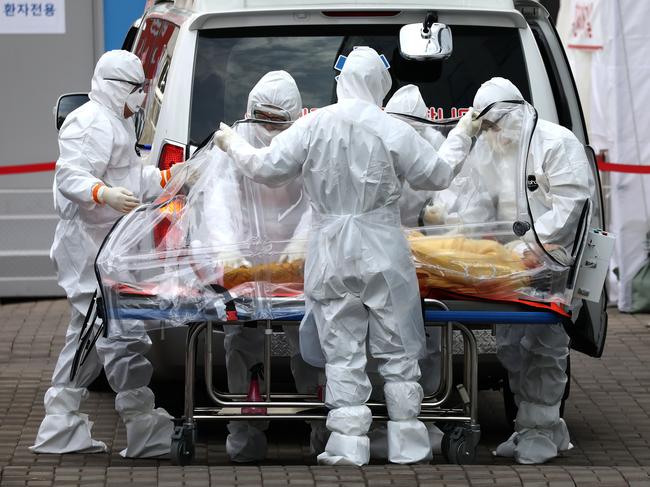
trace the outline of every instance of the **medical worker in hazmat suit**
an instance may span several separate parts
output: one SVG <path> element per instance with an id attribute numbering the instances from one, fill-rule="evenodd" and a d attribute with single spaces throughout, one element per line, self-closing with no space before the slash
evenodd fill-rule
<path id="1" fill-rule="evenodd" d="M 544 463 L 570 447 L 569 434 L 566 424 L 560 416 L 560 407 L 567 380 L 566 368 L 569 351 L 569 338 L 562 325 L 497 325 L 497 355 L 508 372 L 509 383 L 518 407 L 514 433 L 508 440 L 497 447 L 496 455 L 516 458 L 517 463 L 528 464 Z M 534 130 L 528 156 L 527 195 L 537 236 L 550 257 L 563 266 L 572 264 L 571 251 L 583 209 L 591 196 L 589 163 L 584 148 L 571 131 L 556 124 L 539 119 Z M 520 127 L 498 125 L 490 128 L 483 123 L 480 137 L 486 138 L 495 160 L 516 157 Z M 504 101 L 523 100 L 522 94 L 511 81 L 501 78 L 493 78 L 482 85 L 475 95 L 474 108 L 480 112 L 493 103 Z M 503 192 L 498 195 L 493 218 L 514 214 L 515 196 Z M 532 268 L 539 264 L 525 242 L 536 239 L 530 230 L 514 248 Z M 499 180 L 499 174 L 485 174 L 485 180 Z M 489 171 L 489 165 L 484 165 L 485 171 Z"/>
<path id="2" fill-rule="evenodd" d="M 425 342 L 417 278 L 408 245 L 400 227 L 399 200 L 403 179 L 418 189 L 440 189 L 447 187 L 461 166 L 470 148 L 472 135 L 478 128 L 470 113 L 460 121 L 438 152 L 407 124 L 384 113 L 380 107 L 391 86 L 391 78 L 379 55 L 372 48 L 358 47 L 351 52 L 338 78 L 337 91 L 338 102 L 305 116 L 275 138 L 268 148 L 256 149 L 223 123 L 215 138 L 216 143 L 230 155 L 244 174 L 257 181 L 276 186 L 300 175 L 312 208 L 312 216 L 305 270 L 306 317 L 301 325 L 300 346 L 303 357 L 312 364 L 326 363 L 326 403 L 331 410 L 326 421 L 331 433 L 324 452 L 318 456 L 319 463 L 363 465 L 369 462 L 369 441 L 367 433 L 371 423 L 371 411 L 365 404 L 370 395 L 371 385 L 365 371 L 367 342 L 372 356 L 380 361 L 379 370 L 385 381 L 384 392 L 390 420 L 388 424 L 389 460 L 398 463 L 418 462 L 430 456 L 430 444 L 426 427 L 417 419 L 423 395 L 417 359 L 424 356 Z"/>
<path id="3" fill-rule="evenodd" d="M 301 181 L 297 179 L 275 188 L 256 183 L 244 177 L 222 151 L 215 149 L 214 159 L 209 167 L 214 183 L 203 185 L 213 188 L 202 215 L 206 220 L 202 230 L 207 232 L 200 240 L 207 240 L 210 246 L 233 244 L 246 240 L 253 226 L 258 225 L 257 230 L 265 240 L 275 242 L 290 241 L 279 257 L 282 262 L 304 257 L 309 221 L 309 205 L 303 193 Z M 273 71 L 264 75 L 249 93 L 245 119 L 249 121 L 237 125 L 235 131 L 255 148 L 267 147 L 276 136 L 298 119 L 302 109 L 302 100 L 294 79 L 286 71 Z M 227 374 L 230 393 L 246 394 L 251 380 L 251 369 L 264 360 L 264 329 L 234 325 L 224 327 Z M 267 454 L 266 421 L 231 421 L 228 425 L 229 434 L 226 441 L 226 449 L 229 456 L 235 462 L 263 461 Z M 297 326 L 287 326 L 284 330 L 291 348 L 291 367 L 299 393 L 316 393 L 318 385 L 318 369 L 307 364 L 300 355 Z M 322 451 L 327 432 L 323 422 L 312 422 L 311 446 L 315 451 Z M 220 256 L 236 265 L 252 265 L 246 259 L 232 253 Z M 261 218 L 250 218 L 251 208 L 244 208 L 245 201 L 256 206 L 255 213 Z M 198 248 L 206 243 L 193 240 L 192 245 Z M 266 120 L 277 123 L 261 123 Z"/>
<path id="4" fill-rule="evenodd" d="M 103 452 L 108 449 L 103 442 L 92 439 L 91 432 L 92 424 L 87 415 L 80 412 L 82 403 L 88 396 L 87 386 L 100 374 L 103 365 L 110 385 L 116 393 L 115 406 L 126 426 L 127 448 L 120 453 L 128 457 L 148 457 L 169 453 L 173 424 L 170 415 L 162 409 L 154 409 L 154 393 L 147 387 L 152 374 L 152 366 L 144 356 L 151 343 L 140 321 L 110 322 L 107 339 L 102 337 L 72 381 L 71 369 L 85 315 L 98 284 L 93 269 L 94 259 L 103 240 L 117 219 L 132 210 L 142 201 L 156 196 L 171 176 L 170 171 L 162 172 L 152 166 L 144 166 L 135 151 L 136 135 L 132 115 L 141 109 L 145 96 L 143 91 L 144 73 L 140 59 L 130 52 L 117 50 L 105 53 L 96 64 L 88 102 L 69 115 L 60 130 L 59 139 L 60 156 L 57 162 L 53 188 L 55 208 L 60 218 L 50 253 L 57 269 L 58 283 L 65 291 L 71 307 L 71 319 L 52 379 L 52 385 L 45 394 L 44 402 L 46 415 L 41 424 L 32 451 L 38 453 Z"/>
<path id="5" fill-rule="evenodd" d="M 438 150 L 445 140 L 445 136 L 441 132 L 425 122 L 430 119 L 428 109 L 417 86 L 409 84 L 402 87 L 396 91 L 386 104 L 385 111 L 410 125 L 422 137 L 429 142 L 434 149 Z M 441 331 L 439 327 L 430 327 L 425 330 L 426 340 L 426 354 L 419 362 L 421 373 L 420 381 L 425 396 L 430 395 L 436 392 L 440 383 L 441 359 Z M 419 224 L 419 216 L 424 206 L 433 196 L 436 192 L 415 190 L 405 181 L 399 202 L 402 225 L 408 228 L 416 228 Z M 372 427 L 368 434 L 370 439 L 371 457 L 376 459 L 380 458 L 384 459 L 388 458 L 387 443 L 387 432 L 385 424 L 377 424 Z M 367 367 L 369 376 L 373 385 L 372 399 L 383 400 L 383 395 L 380 390 L 376 390 L 376 385 L 380 383 L 378 374 L 376 361 L 370 360 Z M 434 423 L 426 423 L 432 448 L 432 453 L 439 453 L 443 434 Z"/>

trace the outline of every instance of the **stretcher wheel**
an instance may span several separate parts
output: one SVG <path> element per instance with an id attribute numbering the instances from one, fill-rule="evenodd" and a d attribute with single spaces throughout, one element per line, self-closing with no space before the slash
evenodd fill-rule
<path id="1" fill-rule="evenodd" d="M 462 465 L 475 464 L 477 453 L 477 445 L 468 439 L 466 428 L 462 426 L 454 427 L 450 432 L 445 432 L 442 442 L 442 452 L 447 461 L 452 464 Z"/>
<path id="2" fill-rule="evenodd" d="M 184 466 L 190 465 L 194 459 L 195 451 L 195 429 L 186 425 L 181 426 L 177 426 L 172 436 L 171 447 L 171 461 L 173 465 Z"/>

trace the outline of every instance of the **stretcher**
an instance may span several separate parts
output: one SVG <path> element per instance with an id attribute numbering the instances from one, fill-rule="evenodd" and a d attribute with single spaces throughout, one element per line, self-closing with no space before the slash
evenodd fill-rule
<path id="1" fill-rule="evenodd" d="M 179 465 L 191 464 L 195 451 L 197 422 L 240 420 L 252 421 L 287 420 L 326 420 L 328 410 L 320 394 L 277 393 L 271 390 L 272 359 L 270 338 L 287 326 L 298 326 L 304 314 L 304 303 L 300 298 L 268 298 L 273 301 L 274 319 L 250 322 L 245 314 L 248 306 L 238 306 L 237 297 L 230 303 L 239 314 L 236 319 L 222 322 L 216 314 L 206 313 L 201 322 L 194 319 L 186 324 L 188 330 L 185 351 L 184 416 L 177 419 L 172 441 L 171 458 L 173 463 Z M 444 433 L 442 451 L 447 461 L 456 464 L 472 464 L 476 459 L 481 430 L 478 420 L 478 350 L 473 330 L 489 328 L 495 323 L 528 325 L 561 323 L 566 317 L 552 310 L 532 308 L 523 304 L 481 301 L 422 299 L 425 327 L 442 327 L 441 351 L 442 363 L 440 384 L 436 392 L 424 398 L 419 419 L 437 423 Z M 265 349 L 263 367 L 265 386 L 261 402 L 248 401 L 245 394 L 235 394 L 217 390 L 214 379 L 215 360 L 212 337 L 213 333 L 223 333 L 224 327 L 241 324 L 248 326 L 263 326 L 265 334 Z M 121 308 L 108 310 L 108 319 L 164 320 L 169 310 L 161 309 L 158 298 L 141 291 L 131 294 L 130 300 L 121 300 Z M 197 355 L 201 339 L 204 343 L 204 368 L 203 381 L 211 405 L 195 405 L 195 388 L 197 384 Z M 455 330 L 461 333 L 463 344 L 462 381 L 454 387 L 452 336 Z M 368 402 L 374 420 L 388 420 L 385 404 L 379 402 Z M 177 306 L 174 311 L 177 320 L 179 310 Z M 252 410 L 258 414 L 246 414 Z"/>

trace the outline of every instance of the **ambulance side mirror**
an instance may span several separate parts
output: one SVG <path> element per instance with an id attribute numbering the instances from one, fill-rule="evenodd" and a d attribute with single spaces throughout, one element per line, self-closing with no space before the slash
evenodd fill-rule
<path id="1" fill-rule="evenodd" d="M 61 128 L 67 116 L 73 111 L 89 101 L 88 93 L 73 93 L 61 95 L 58 99 L 54 109 L 55 123 L 57 131 Z"/>

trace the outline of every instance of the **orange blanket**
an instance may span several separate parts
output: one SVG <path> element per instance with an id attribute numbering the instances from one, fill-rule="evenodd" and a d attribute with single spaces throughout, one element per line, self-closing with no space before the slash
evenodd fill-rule
<path id="1" fill-rule="evenodd" d="M 459 294 L 491 299 L 517 299 L 516 290 L 526 285 L 528 281 L 528 273 L 519 256 L 494 240 L 465 238 L 461 236 L 445 238 L 427 237 L 417 232 L 412 232 L 408 237 L 415 262 L 422 297 L 428 297 L 436 290 L 444 290 Z M 299 260 L 291 263 L 274 263 L 234 269 L 226 269 L 224 276 L 224 286 L 229 289 L 248 282 L 267 282 L 275 284 L 303 284 L 304 260 Z"/>

